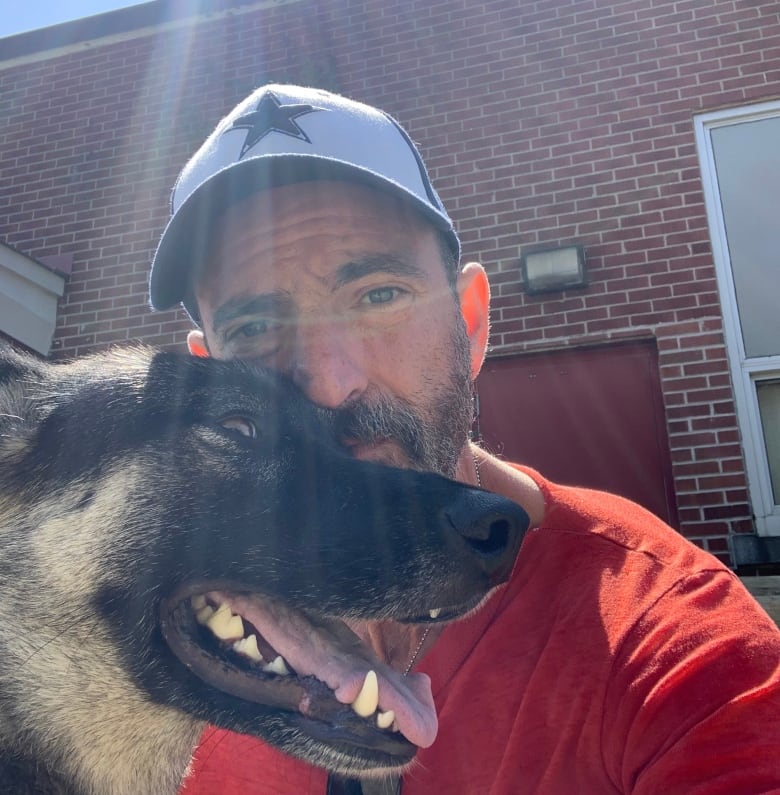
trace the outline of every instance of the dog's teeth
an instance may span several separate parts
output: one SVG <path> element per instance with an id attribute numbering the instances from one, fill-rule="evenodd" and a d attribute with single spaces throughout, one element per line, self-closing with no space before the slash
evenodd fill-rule
<path id="1" fill-rule="evenodd" d="M 233 614 L 227 605 L 221 605 L 208 619 L 206 624 L 216 637 L 222 640 L 229 641 L 234 641 L 243 637 L 244 633 L 244 627 L 241 617 Z"/>
<path id="2" fill-rule="evenodd" d="M 429 614 L 430 618 L 435 619 L 441 614 L 441 608 L 437 608 L 429 611 Z"/>
<path id="3" fill-rule="evenodd" d="M 377 711 L 376 719 L 377 727 L 381 729 L 387 729 L 391 727 L 395 720 L 395 714 L 391 709 L 385 712 Z"/>
<path id="4" fill-rule="evenodd" d="M 191 597 L 190 602 L 192 607 L 196 612 L 200 610 L 207 605 L 207 600 L 205 594 L 196 594 Z"/>
<path id="5" fill-rule="evenodd" d="M 196 620 L 200 625 L 205 626 L 207 625 L 209 619 L 213 616 L 215 612 L 214 608 L 207 604 L 196 611 Z"/>
<path id="6" fill-rule="evenodd" d="M 242 638 L 234 642 L 232 647 L 234 651 L 256 662 L 263 662 L 263 658 L 259 650 L 256 636 L 253 634 L 245 638 Z"/>
<path id="7" fill-rule="evenodd" d="M 271 673 L 282 676 L 287 676 L 291 673 L 283 658 L 279 655 L 271 662 L 265 665 L 262 670 L 267 673 Z"/>
<path id="8" fill-rule="evenodd" d="M 351 705 L 354 712 L 362 717 L 367 717 L 373 714 L 377 710 L 378 704 L 378 682 L 376 674 L 372 669 L 366 675 L 361 691 Z"/>

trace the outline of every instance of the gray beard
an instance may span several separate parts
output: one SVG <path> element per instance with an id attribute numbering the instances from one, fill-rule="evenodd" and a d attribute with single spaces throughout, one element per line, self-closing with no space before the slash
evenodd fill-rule
<path id="1" fill-rule="evenodd" d="M 335 412 L 338 437 L 369 444 L 388 439 L 399 445 L 409 460 L 410 466 L 416 469 L 434 472 L 450 478 L 455 477 L 459 456 L 468 439 L 473 420 L 473 397 L 470 370 L 470 347 L 463 320 L 459 316 L 450 339 L 451 365 L 446 383 L 436 385 L 430 384 L 428 406 L 416 406 L 401 398 L 382 395 L 365 396 L 360 400 Z"/>

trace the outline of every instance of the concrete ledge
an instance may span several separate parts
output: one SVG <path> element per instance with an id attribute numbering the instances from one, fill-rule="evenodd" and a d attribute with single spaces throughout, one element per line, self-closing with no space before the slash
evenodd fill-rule
<path id="1" fill-rule="evenodd" d="M 780 536 L 760 536 L 756 534 L 732 534 L 729 539 L 732 556 L 735 566 L 743 566 L 760 565 L 780 562 Z"/>
<path id="2" fill-rule="evenodd" d="M 774 621 L 780 626 L 780 576 L 753 576 L 751 577 L 742 577 L 741 580 L 748 590 L 756 599 L 767 612 Z"/>

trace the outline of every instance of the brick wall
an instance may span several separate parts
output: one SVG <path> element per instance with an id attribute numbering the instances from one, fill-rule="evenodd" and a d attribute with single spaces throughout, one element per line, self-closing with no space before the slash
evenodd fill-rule
<path id="1" fill-rule="evenodd" d="M 651 4 L 634 0 L 523 0 L 301 0 L 297 2 L 248 4 L 208 18 L 0 63 L 0 149 L 3 191 L 0 197 L 0 239 L 35 257 L 72 254 L 73 266 L 55 340 L 56 355 L 68 356 L 130 338 L 178 346 L 189 324 L 182 312 L 150 313 L 146 304 L 147 267 L 166 216 L 167 196 L 177 170 L 217 118 L 253 87 L 267 79 L 310 81 L 377 104 L 397 116 L 421 145 L 437 186 L 459 227 L 467 257 L 481 260 L 490 271 L 494 292 L 492 352 L 503 354 L 651 336 L 657 341 L 682 532 L 725 559 L 729 532 L 750 532 L 752 527 L 694 141 L 692 114 L 780 97 L 780 21 L 775 0 L 659 0 Z M 518 261 L 519 247 L 574 240 L 586 245 L 589 287 L 553 296 L 530 296 L 522 291 Z"/>

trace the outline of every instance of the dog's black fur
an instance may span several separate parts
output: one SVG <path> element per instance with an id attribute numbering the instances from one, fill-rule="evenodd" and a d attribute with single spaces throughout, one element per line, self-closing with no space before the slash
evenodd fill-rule
<path id="1" fill-rule="evenodd" d="M 521 509 L 503 499 L 436 476 L 355 461 L 337 444 L 330 413 L 312 407 L 290 383 L 252 367 L 132 348 L 55 366 L 0 347 L 0 792 L 19 793 L 175 793 L 204 721 L 256 737 L 325 768 L 354 776 L 403 769 L 416 749 L 402 734 L 379 730 L 335 700 L 330 690 L 313 676 L 235 675 L 224 691 L 197 666 L 220 668 L 216 651 L 198 651 L 198 630 L 183 607 L 190 594 L 216 588 L 265 594 L 324 630 L 350 635 L 338 620 L 428 622 L 431 608 L 445 608 L 437 620 L 452 618 L 474 607 L 511 569 L 527 520 Z"/>

